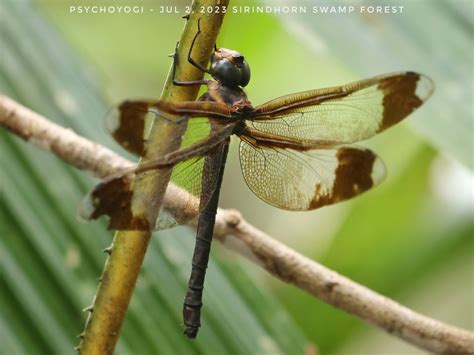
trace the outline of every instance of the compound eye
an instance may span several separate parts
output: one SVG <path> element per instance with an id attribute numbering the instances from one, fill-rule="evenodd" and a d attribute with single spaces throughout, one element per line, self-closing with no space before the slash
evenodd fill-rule
<path id="1" fill-rule="evenodd" d="M 240 85 L 241 78 L 241 74 L 240 70 L 237 66 L 226 59 L 222 59 L 217 62 L 211 66 L 211 75 L 220 82 L 224 85 L 230 87 L 235 87 Z"/>
<path id="2" fill-rule="evenodd" d="M 240 69 L 241 74 L 240 81 L 240 86 L 244 87 L 249 83 L 251 75 L 250 67 L 246 60 L 243 60 L 243 62 Z"/>

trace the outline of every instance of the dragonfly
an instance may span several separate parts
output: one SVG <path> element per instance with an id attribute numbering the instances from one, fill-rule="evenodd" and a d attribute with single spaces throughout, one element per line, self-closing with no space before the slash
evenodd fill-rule
<path id="1" fill-rule="evenodd" d="M 151 120 L 163 120 L 186 126 L 185 134 L 179 137 L 178 149 L 163 156 L 124 170 L 105 178 L 89 192 L 80 207 L 80 216 L 90 220 L 106 214 L 109 218 L 109 228 L 121 230 L 160 230 L 186 223 L 197 217 L 197 231 L 191 273 L 183 307 L 184 333 L 190 338 L 195 338 L 201 325 L 200 319 L 205 275 L 209 257 L 221 184 L 231 136 L 236 135 L 240 140 L 239 153 L 241 169 L 245 182 L 254 194 L 267 203 L 281 209 L 293 211 L 308 211 L 355 197 L 379 184 L 385 178 L 385 164 L 372 150 L 352 144 L 371 137 L 397 124 L 423 104 L 432 94 L 434 85 L 431 79 L 417 72 L 407 71 L 382 75 L 344 85 L 300 92 L 276 98 L 258 106 L 252 106 L 243 89 L 249 83 L 251 74 L 250 67 L 244 56 L 235 50 L 214 47 L 209 67 L 204 67 L 192 58 L 192 51 L 201 30 L 198 21 L 198 29 L 187 55 L 188 62 L 212 78 L 193 81 L 180 81 L 175 77 L 179 58 L 175 50 L 173 69 L 173 84 L 181 86 L 207 86 L 207 90 L 197 101 L 127 100 L 121 103 L 108 118 L 108 128 L 115 140 L 128 151 L 142 157 L 146 156 L 146 140 L 147 128 Z M 156 169 L 172 169 L 170 181 L 163 205 L 157 216 L 152 217 L 146 212 L 139 213 L 133 209 L 134 193 L 132 186 L 133 180 Z"/>

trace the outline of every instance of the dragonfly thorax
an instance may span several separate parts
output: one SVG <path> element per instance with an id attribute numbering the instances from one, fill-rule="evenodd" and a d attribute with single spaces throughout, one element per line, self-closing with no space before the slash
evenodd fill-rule
<path id="1" fill-rule="evenodd" d="M 211 81 L 208 85 L 208 91 L 201 96 L 200 101 L 212 101 L 222 103 L 233 107 L 238 108 L 239 111 L 243 111 L 247 108 L 253 110 L 251 103 L 248 99 L 243 89 L 238 86 L 236 87 L 230 87 L 225 85 L 218 81 Z"/>
<path id="2" fill-rule="evenodd" d="M 219 48 L 211 55 L 211 62 L 210 73 L 215 80 L 219 81 L 222 85 L 230 87 L 244 87 L 250 82 L 250 68 L 243 55 L 236 51 L 224 48 Z"/>

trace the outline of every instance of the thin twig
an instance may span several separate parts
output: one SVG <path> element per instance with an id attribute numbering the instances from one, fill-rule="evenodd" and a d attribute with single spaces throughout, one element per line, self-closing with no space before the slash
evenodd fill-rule
<path id="1" fill-rule="evenodd" d="M 219 209 L 216 221 L 215 234 L 222 243 L 243 255 L 262 267 L 274 276 L 305 290 L 316 297 L 332 305 L 379 327 L 384 330 L 426 350 L 437 353 L 454 354 L 474 354 L 474 333 L 448 325 L 417 313 L 307 258 L 274 239 L 245 221 L 237 211 Z M 44 149 L 48 149 L 62 159 L 80 169 L 87 170 L 96 176 L 103 177 L 127 167 L 133 164 L 109 150 L 49 121 L 38 114 L 4 96 L 0 96 L 0 124 L 19 136 Z M 164 201 L 165 205 L 173 204 L 179 206 L 182 191 L 170 183 L 167 190 Z"/>

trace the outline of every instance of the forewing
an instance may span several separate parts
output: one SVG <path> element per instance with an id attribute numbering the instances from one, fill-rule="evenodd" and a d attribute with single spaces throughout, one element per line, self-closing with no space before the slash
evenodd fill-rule
<path id="1" fill-rule="evenodd" d="M 386 129 L 399 122 L 419 107 L 429 98 L 433 91 L 433 83 L 428 77 L 414 72 L 403 72 L 376 77 L 342 86 L 303 92 L 278 98 L 257 107 L 254 118 L 247 123 L 257 130 L 275 135 L 277 139 L 284 139 L 297 140 L 313 147 L 352 143 L 366 139 Z"/>
<path id="2" fill-rule="evenodd" d="M 226 113 L 230 115 L 229 108 L 212 102 L 170 102 L 155 100 L 126 100 L 119 104 L 109 111 L 106 117 L 106 128 L 113 138 L 124 148 L 128 151 L 138 156 L 144 156 L 146 138 L 150 127 L 153 121 L 157 119 L 162 120 L 166 120 L 172 124 L 182 124 L 189 118 L 193 117 L 193 127 L 202 124 L 206 127 L 206 122 L 200 117 L 214 115 L 220 117 Z M 194 141 L 196 141 L 201 137 L 195 137 Z"/>
<path id="3" fill-rule="evenodd" d="M 244 178 L 248 186 L 259 198 L 273 206 L 287 210 L 302 211 L 314 209 L 348 199 L 364 192 L 381 182 L 385 175 L 385 168 L 383 162 L 370 150 L 353 146 L 343 146 L 332 149 L 320 149 L 303 151 L 265 146 L 257 147 L 244 139 L 240 143 L 240 161 Z"/>

